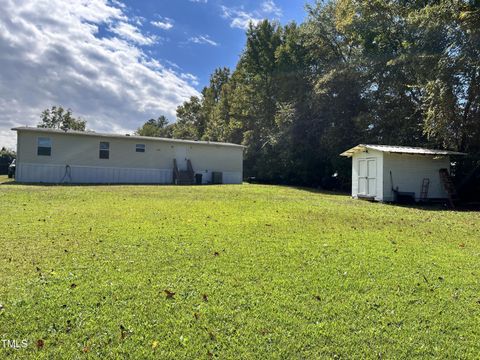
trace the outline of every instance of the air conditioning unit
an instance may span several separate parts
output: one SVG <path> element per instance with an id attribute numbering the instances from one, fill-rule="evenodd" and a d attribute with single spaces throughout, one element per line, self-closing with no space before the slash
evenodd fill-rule
<path id="1" fill-rule="evenodd" d="M 212 172 L 212 184 L 223 184 L 223 173 L 221 172 Z"/>

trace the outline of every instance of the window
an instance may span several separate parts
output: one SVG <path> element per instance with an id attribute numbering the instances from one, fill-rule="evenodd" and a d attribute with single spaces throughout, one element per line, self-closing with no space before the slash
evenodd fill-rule
<path id="1" fill-rule="evenodd" d="M 99 158 L 102 159 L 109 159 L 109 142 L 100 142 L 99 153 Z"/>
<path id="2" fill-rule="evenodd" d="M 136 144 L 136 152 L 140 152 L 143 153 L 145 152 L 145 148 L 146 148 L 145 144 Z"/>
<path id="3" fill-rule="evenodd" d="M 50 138 L 42 137 L 40 137 L 38 138 L 37 155 L 42 156 L 51 156 L 51 149 L 52 143 Z"/>

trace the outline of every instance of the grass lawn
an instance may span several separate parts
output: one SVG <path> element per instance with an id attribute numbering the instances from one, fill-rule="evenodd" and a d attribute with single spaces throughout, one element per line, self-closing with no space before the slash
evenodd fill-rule
<path id="1" fill-rule="evenodd" d="M 25 349 L 0 348 L 0 357 L 57 359 L 90 358 L 277 358 L 478 358 L 480 351 L 480 213 L 398 207 L 352 200 L 347 196 L 324 194 L 303 189 L 255 185 L 188 187 L 158 186 L 25 186 L 6 183 L 0 185 L 0 305 L 0 336 L 4 339 L 28 340 Z"/>

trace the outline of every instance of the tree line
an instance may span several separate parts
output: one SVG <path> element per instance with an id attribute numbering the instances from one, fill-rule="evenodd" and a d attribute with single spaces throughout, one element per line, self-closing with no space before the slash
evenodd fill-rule
<path id="1" fill-rule="evenodd" d="M 195 96 L 177 108 L 177 122 L 169 125 L 165 118 L 151 120 L 138 130 L 138 134 L 151 135 L 154 128 L 160 136 L 239 143 L 246 145 L 245 174 L 266 182 L 327 186 L 333 174 L 338 173 L 343 183 L 348 183 L 350 175 L 350 161 L 338 157 L 339 153 L 359 143 L 439 147 L 471 153 L 478 160 L 480 153 L 480 4 L 474 1 L 368 1 L 338 0 L 307 6 L 308 15 L 304 23 L 283 26 L 266 20 L 248 29 L 246 44 L 235 69 L 220 68 L 214 71 L 200 98 Z"/>
<path id="2" fill-rule="evenodd" d="M 149 120 L 136 131 L 137 135 L 229 142 L 246 145 L 244 175 L 265 182 L 329 187 L 335 174 L 340 184 L 349 184 L 351 162 L 338 156 L 340 152 L 361 143 L 439 147 L 471 153 L 464 171 L 473 167 L 480 157 L 480 6 L 477 1 L 337 0 L 327 2 L 321 1 L 306 7 L 307 17 L 302 24 L 291 23 L 284 26 L 267 20 L 249 27 L 244 48 L 235 69 L 221 68 L 215 70 L 200 97 L 193 97 L 177 108 L 177 122 L 170 124 L 164 116 Z"/>

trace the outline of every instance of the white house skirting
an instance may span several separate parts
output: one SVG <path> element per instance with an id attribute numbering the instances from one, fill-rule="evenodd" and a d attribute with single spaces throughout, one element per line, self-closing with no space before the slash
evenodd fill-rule
<path id="1" fill-rule="evenodd" d="M 16 171 L 16 181 L 27 183 L 49 183 L 58 184 L 62 183 L 85 184 L 146 184 L 172 184 L 173 180 L 173 169 L 167 169 L 126 168 L 110 167 L 99 167 L 70 165 L 68 169 L 66 165 L 40 164 L 18 163 Z M 238 172 L 223 172 L 223 184 L 238 184 L 242 183 L 242 173 Z M 199 172 L 203 174 L 203 184 L 211 182 L 211 172 Z"/>
<path id="2" fill-rule="evenodd" d="M 123 183 L 156 184 L 171 184 L 173 181 L 173 170 L 169 169 L 122 168 L 110 167 L 103 167 L 81 166 L 72 165 L 68 168 L 64 165 L 38 164 L 21 164 L 17 164 L 16 175 L 16 180 L 20 182 L 31 183 L 87 183 L 100 184 L 104 183 L 108 184 Z"/>

